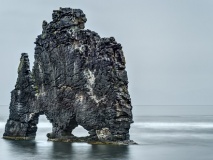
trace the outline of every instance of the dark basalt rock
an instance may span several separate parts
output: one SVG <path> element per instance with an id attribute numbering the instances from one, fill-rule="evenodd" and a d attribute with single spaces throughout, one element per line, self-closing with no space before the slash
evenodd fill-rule
<path id="1" fill-rule="evenodd" d="M 45 114 L 47 118 L 52 124 L 52 133 L 47 134 L 49 140 L 56 141 L 65 141 L 69 142 L 78 141 L 82 141 L 90 143 L 117 144 L 131 144 L 135 142 L 129 140 L 129 131 L 132 120 L 132 111 L 131 100 L 128 91 L 128 84 L 127 73 L 125 69 L 125 60 L 121 45 L 115 41 L 114 37 L 108 38 L 102 38 L 95 32 L 88 30 L 84 30 L 84 25 L 87 20 L 84 13 L 80 9 L 60 8 L 59 10 L 55 10 L 52 15 L 53 21 L 48 24 L 45 20 L 42 25 L 43 29 L 42 33 L 36 40 L 34 68 L 31 73 L 29 67 L 29 60 L 26 53 L 22 54 L 18 71 L 18 77 L 15 89 L 11 92 L 10 115 L 5 128 L 4 138 L 15 139 L 32 139 L 36 137 L 37 126 L 39 115 Z M 90 136 L 82 138 L 79 138 L 72 135 L 72 130 L 79 125 L 80 125 L 88 131 Z"/>

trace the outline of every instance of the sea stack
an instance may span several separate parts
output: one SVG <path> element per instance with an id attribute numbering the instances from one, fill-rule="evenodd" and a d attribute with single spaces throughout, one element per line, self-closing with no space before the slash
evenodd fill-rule
<path id="1" fill-rule="evenodd" d="M 22 53 L 18 70 L 18 76 L 15 88 L 11 93 L 10 113 L 9 118 L 5 127 L 5 132 L 2 138 L 11 139 L 35 139 L 39 115 L 45 115 L 52 125 L 52 133 L 47 134 L 48 140 L 70 142 L 86 142 L 96 144 L 135 144 L 130 139 L 129 131 L 131 122 L 133 124 L 132 115 L 132 108 L 130 96 L 128 90 L 128 82 L 127 73 L 125 69 L 125 60 L 121 44 L 117 43 L 113 37 L 107 38 L 102 38 L 95 32 L 84 28 L 85 24 L 87 20 L 85 14 L 79 9 L 61 8 L 58 10 L 54 10 L 52 16 L 52 21 L 48 23 L 45 20 L 42 25 L 43 30 L 41 35 L 37 37 L 34 57 L 35 59 L 32 71 L 30 71 L 28 55 L 26 53 Z M 88 131 L 89 136 L 85 137 L 75 137 L 71 132 L 79 125 Z"/>

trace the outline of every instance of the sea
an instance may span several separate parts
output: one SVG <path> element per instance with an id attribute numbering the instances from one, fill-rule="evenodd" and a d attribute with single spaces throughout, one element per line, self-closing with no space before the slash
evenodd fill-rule
<path id="1" fill-rule="evenodd" d="M 205 112 L 202 111 L 194 113 L 192 109 L 199 106 L 190 106 L 192 110 L 186 108 L 186 112 L 184 112 L 184 106 L 179 107 L 181 111 L 179 112 L 178 106 L 154 106 L 134 106 L 133 110 L 134 122 L 131 126 L 130 133 L 131 139 L 138 143 L 138 145 L 121 146 L 113 145 L 93 145 L 85 143 L 75 143 L 55 142 L 47 141 L 46 133 L 51 132 L 51 124 L 47 121 L 45 116 L 41 116 L 39 120 L 37 135 L 35 140 L 29 141 L 19 141 L 0 139 L 0 159 L 3 160 L 97 160 L 173 160 L 213 160 L 213 114 L 207 111 Z M 0 136 L 2 137 L 6 121 L 8 117 L 8 106 L 1 106 L 0 117 Z M 84 136 L 89 134 L 81 127 L 77 127 L 73 133 L 77 136 Z M 166 108 L 173 108 L 173 112 L 168 112 Z M 154 109 L 149 111 L 149 107 Z"/>

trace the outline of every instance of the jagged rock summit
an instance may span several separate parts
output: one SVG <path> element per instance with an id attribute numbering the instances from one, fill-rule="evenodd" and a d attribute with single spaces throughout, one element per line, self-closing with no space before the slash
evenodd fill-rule
<path id="1" fill-rule="evenodd" d="M 134 142 L 130 140 L 129 131 L 132 120 L 132 111 L 131 100 L 128 91 L 128 84 L 127 73 L 125 69 L 125 60 L 121 45 L 115 41 L 114 37 L 106 38 L 102 38 L 95 32 L 84 29 L 84 25 L 87 20 L 84 13 L 79 9 L 61 8 L 58 10 L 54 10 L 52 16 L 53 20 L 49 23 L 44 21 L 42 27 L 43 29 L 42 34 L 37 37 L 36 41 L 34 66 L 31 73 L 29 66 L 29 59 L 26 53 L 22 54 L 18 71 L 18 78 L 14 89 L 11 93 L 10 114 L 5 129 L 4 138 L 9 139 L 35 139 L 39 115 L 45 114 L 47 118 L 52 124 L 52 133 L 47 134 L 49 140 L 56 141 L 77 142 L 77 141 L 100 144 L 133 144 Z M 89 137 L 76 137 L 71 133 L 79 124 L 88 131 Z"/>

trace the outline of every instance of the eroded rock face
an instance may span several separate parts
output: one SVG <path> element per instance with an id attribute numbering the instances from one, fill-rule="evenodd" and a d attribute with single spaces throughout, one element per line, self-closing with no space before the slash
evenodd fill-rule
<path id="1" fill-rule="evenodd" d="M 132 122 L 132 111 L 131 100 L 128 91 L 128 84 L 127 73 L 125 69 L 125 60 L 121 45 L 115 41 L 114 37 L 106 38 L 102 38 L 95 32 L 84 29 L 84 25 L 87 20 L 84 13 L 80 9 L 60 8 L 61 9 L 53 11 L 52 20 L 49 24 L 45 20 L 42 26 L 43 30 L 36 40 L 34 67 L 31 74 L 27 53 L 22 54 L 20 65 L 18 71 L 18 78 L 15 88 L 12 92 L 10 108 L 10 115 L 5 128 L 4 138 L 20 138 L 27 139 L 34 138 L 36 134 L 39 115 L 44 114 L 51 123 L 53 127 L 52 132 L 48 134 L 48 138 L 52 140 L 60 140 L 65 139 L 67 141 L 75 139 L 72 134 L 72 130 L 79 125 L 83 126 L 89 133 L 90 135 L 86 141 L 128 141 L 130 125 Z"/>

